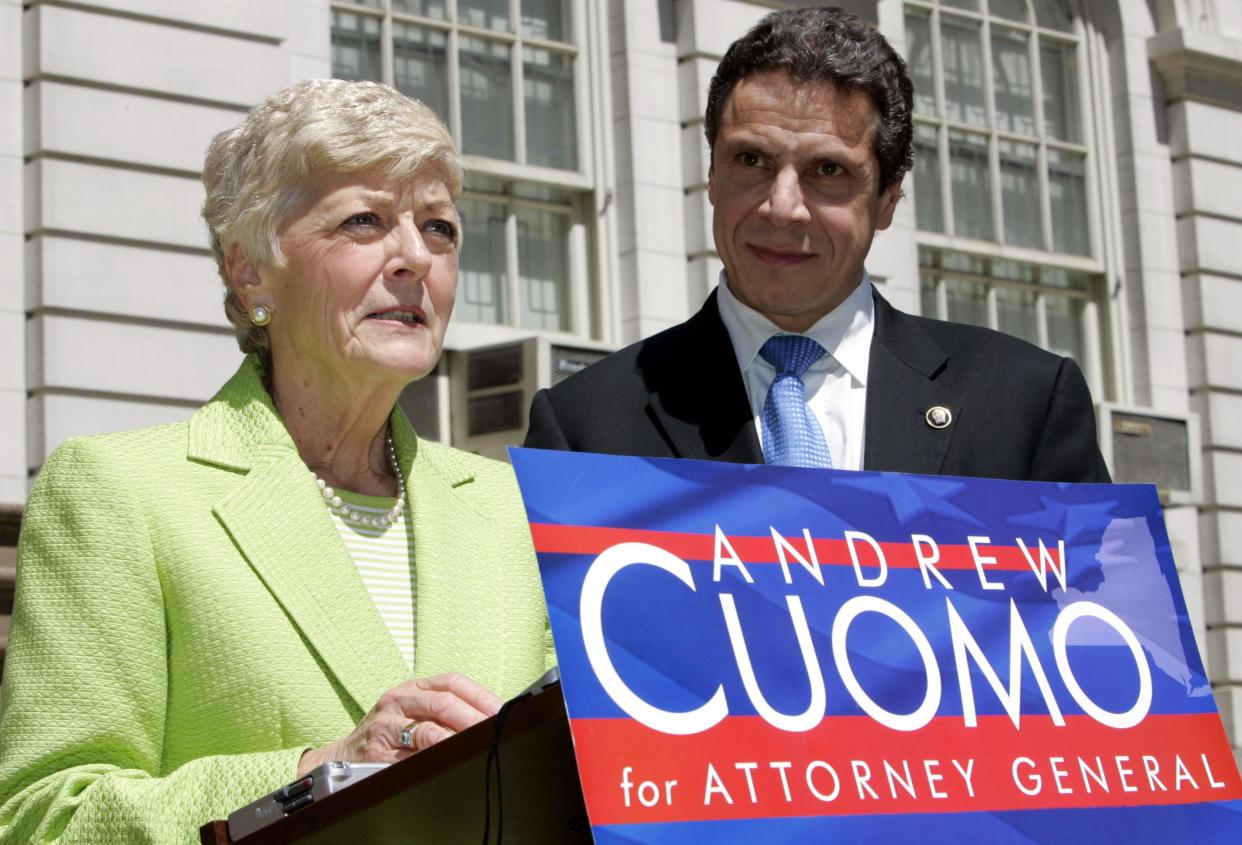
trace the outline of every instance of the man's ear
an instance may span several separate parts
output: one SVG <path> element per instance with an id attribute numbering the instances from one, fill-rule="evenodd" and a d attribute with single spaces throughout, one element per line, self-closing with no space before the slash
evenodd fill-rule
<path id="1" fill-rule="evenodd" d="M 715 206 L 714 173 L 714 162 L 709 162 L 707 193 L 709 200 L 713 207 Z"/>
<path id="2" fill-rule="evenodd" d="M 249 303 L 262 286 L 263 281 L 256 264 L 244 254 L 240 244 L 234 242 L 225 257 L 225 268 L 231 289 L 244 303 Z"/>
<path id="3" fill-rule="evenodd" d="M 879 205 L 876 220 L 876 230 L 888 229 L 891 224 L 897 205 L 902 195 L 900 180 L 885 188 L 880 194 L 878 201 Z"/>

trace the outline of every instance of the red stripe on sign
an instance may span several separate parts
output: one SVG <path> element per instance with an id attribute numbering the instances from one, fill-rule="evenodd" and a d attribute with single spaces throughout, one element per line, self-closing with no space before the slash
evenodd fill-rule
<path id="1" fill-rule="evenodd" d="M 1104 727 L 1085 716 L 1070 716 L 1060 728 L 1046 716 L 1022 716 L 1020 732 L 1005 716 L 981 716 L 977 728 L 966 727 L 961 717 L 941 717 L 919 732 L 891 731 L 865 716 L 827 717 L 816 730 L 805 733 L 783 733 L 754 716 L 730 717 L 706 732 L 688 736 L 663 735 L 628 719 L 578 719 L 571 722 L 590 821 L 594 825 L 827 815 L 989 811 L 1175 804 L 1242 799 L 1242 783 L 1217 713 L 1186 715 L 1150 715 L 1137 727 L 1123 731 Z"/>
<path id="2" fill-rule="evenodd" d="M 617 544 L 627 542 L 645 543 L 659 547 L 687 561 L 713 561 L 715 552 L 715 535 L 589 526 L 568 526 L 532 523 L 531 532 L 536 551 L 542 553 L 596 555 Z M 731 546 L 745 564 L 779 563 L 779 558 L 773 537 L 726 536 Z M 981 556 L 995 558 L 996 564 L 985 564 L 985 570 L 1030 571 L 1031 566 L 1022 550 L 1015 545 L 981 544 L 977 548 Z M 965 570 L 977 567 L 969 544 L 938 545 L 940 556 L 934 567 L 941 570 Z M 821 564 L 853 566 L 846 540 L 812 537 L 817 558 Z M 919 565 L 913 543 L 880 542 L 888 566 L 894 568 L 915 568 Z M 855 542 L 861 567 L 870 568 L 879 567 L 874 550 L 866 542 Z M 795 550 L 808 558 L 805 540 L 800 534 L 784 538 Z M 1036 566 L 1040 566 L 1038 537 L 1023 538 Z M 795 557 L 786 553 L 790 566 L 798 566 Z M 1060 559 L 1054 544 L 1050 551 L 1059 565 Z M 1049 579 L 1056 579 L 1050 570 Z"/>

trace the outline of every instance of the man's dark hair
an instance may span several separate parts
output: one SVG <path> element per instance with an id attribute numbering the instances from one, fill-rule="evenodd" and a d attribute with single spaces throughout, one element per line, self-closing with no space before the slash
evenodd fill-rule
<path id="1" fill-rule="evenodd" d="M 913 164 L 912 135 L 913 87 L 903 60 L 879 32 L 839 8 L 786 9 L 769 14 L 727 50 L 709 86 L 705 118 L 705 133 L 712 153 L 726 103 L 739 80 L 766 71 L 784 71 L 799 81 L 826 82 L 868 95 L 879 119 L 873 149 L 880 166 L 880 191 L 898 182 Z"/>

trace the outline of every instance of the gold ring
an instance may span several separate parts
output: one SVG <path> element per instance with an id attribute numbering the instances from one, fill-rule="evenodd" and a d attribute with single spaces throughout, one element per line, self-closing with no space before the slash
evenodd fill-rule
<path id="1" fill-rule="evenodd" d="M 412 750 L 414 747 L 414 733 L 418 723 L 412 721 L 405 726 L 399 733 L 398 738 L 399 745 L 403 748 Z"/>

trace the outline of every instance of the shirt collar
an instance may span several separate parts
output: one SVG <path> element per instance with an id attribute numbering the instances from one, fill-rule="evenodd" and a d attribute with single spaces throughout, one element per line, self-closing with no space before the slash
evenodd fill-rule
<path id="1" fill-rule="evenodd" d="M 874 305 L 869 274 L 864 270 L 862 280 L 843 302 L 815 323 L 803 334 L 815 340 L 861 385 L 866 385 L 874 317 Z M 771 337 L 785 332 L 762 314 L 739 301 L 730 290 L 726 271 L 721 270 L 717 292 L 717 301 L 722 321 L 730 337 L 740 371 L 744 374 L 756 360 L 761 347 Z"/>

